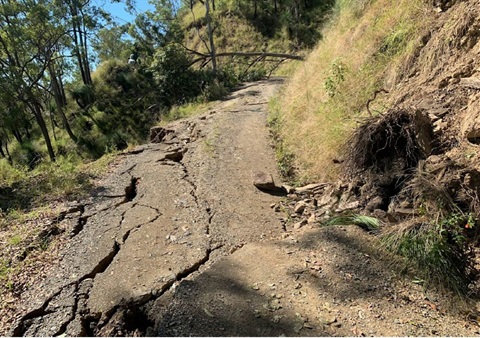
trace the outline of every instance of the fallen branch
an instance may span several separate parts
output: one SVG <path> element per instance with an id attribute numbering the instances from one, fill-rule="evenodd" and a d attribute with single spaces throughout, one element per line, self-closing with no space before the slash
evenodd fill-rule
<path id="1" fill-rule="evenodd" d="M 303 61 L 305 57 L 291 54 L 281 53 L 259 52 L 224 52 L 222 53 L 217 53 L 214 57 L 238 56 L 245 57 L 272 57 L 297 60 Z M 204 54 L 196 52 L 193 54 L 200 56 L 192 61 L 189 65 L 189 67 L 199 62 L 203 61 L 203 65 L 210 62 L 211 54 Z"/>

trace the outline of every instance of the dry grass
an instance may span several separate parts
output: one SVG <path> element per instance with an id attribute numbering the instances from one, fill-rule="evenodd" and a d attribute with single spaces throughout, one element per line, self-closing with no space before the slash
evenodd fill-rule
<path id="1" fill-rule="evenodd" d="M 339 1 L 336 16 L 324 32 L 324 39 L 310 55 L 305 63 L 299 66 L 280 97 L 280 104 L 283 108 L 283 124 L 281 132 L 286 147 L 296 155 L 296 166 L 300 168 L 299 180 L 318 180 L 333 179 L 338 175 L 339 167 L 332 161 L 356 124 L 355 118 L 366 114 L 366 102 L 372 97 L 375 90 L 382 88 L 388 89 L 401 79 L 400 65 L 414 50 L 421 32 L 428 23 L 424 2 L 407 0 L 392 2 L 388 0 L 368 1 Z M 373 105 L 373 111 L 383 111 L 388 105 L 388 95 L 383 94 L 378 96 Z"/>

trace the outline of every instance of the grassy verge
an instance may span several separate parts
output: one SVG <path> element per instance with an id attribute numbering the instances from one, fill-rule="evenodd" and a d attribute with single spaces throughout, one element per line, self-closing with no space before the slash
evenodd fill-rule
<path id="1" fill-rule="evenodd" d="M 194 116 L 204 113 L 210 109 L 216 102 L 201 102 L 199 103 L 193 102 L 184 105 L 176 106 L 172 107 L 167 114 L 162 115 L 161 125 L 164 125 L 170 122 L 177 120 Z"/>
<path id="2" fill-rule="evenodd" d="M 94 184 L 94 180 L 106 172 L 108 166 L 115 157 L 116 153 L 110 153 L 96 161 L 88 163 L 81 163 L 79 159 L 68 157 L 59 157 L 56 163 L 45 162 L 40 164 L 32 171 L 19 167 L 12 167 L 7 163 L 0 162 L 0 292 L 0 318 L 15 309 L 16 304 L 15 299 L 20 296 L 23 291 L 31 286 L 39 276 L 45 276 L 45 267 L 55 262 L 57 249 L 62 241 L 67 239 L 69 235 L 54 225 L 54 220 L 64 208 L 64 203 L 68 201 L 77 200 L 89 194 Z M 3 332 L 3 320 L 0 324 L 0 332 Z"/>

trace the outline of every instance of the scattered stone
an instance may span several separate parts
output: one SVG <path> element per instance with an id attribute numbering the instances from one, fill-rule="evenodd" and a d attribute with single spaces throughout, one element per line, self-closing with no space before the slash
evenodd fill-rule
<path id="1" fill-rule="evenodd" d="M 303 220 L 294 224 L 293 228 L 296 230 L 300 229 L 302 227 L 308 223 L 307 220 L 303 219 Z"/>
<path id="2" fill-rule="evenodd" d="M 300 201 L 295 205 L 294 210 L 294 212 L 298 214 L 302 214 L 304 211 L 307 205 L 305 201 Z"/>
<path id="3" fill-rule="evenodd" d="M 278 187 L 276 186 L 274 181 L 272 175 L 259 171 L 253 173 L 253 185 L 259 189 L 269 191 L 277 191 Z"/>
<path id="4" fill-rule="evenodd" d="M 371 212 L 375 210 L 376 209 L 380 209 L 383 203 L 383 199 L 379 196 L 375 197 L 368 202 L 365 208 L 367 211 Z"/>
<path id="5" fill-rule="evenodd" d="M 309 218 L 308 217 L 307 223 L 310 224 L 314 223 L 316 220 L 316 216 L 313 212 Z"/>
<path id="6" fill-rule="evenodd" d="M 183 158 L 184 153 L 186 152 L 186 148 L 182 147 L 177 147 L 179 148 L 175 148 L 166 153 L 164 158 L 176 162 L 180 162 Z"/>
<path id="7" fill-rule="evenodd" d="M 446 128 L 448 124 L 441 119 L 440 119 L 433 123 L 434 128 L 433 130 L 435 133 L 440 131 Z"/>
<path id="8" fill-rule="evenodd" d="M 395 214 L 399 216 L 411 216 L 415 214 L 415 210 L 412 208 L 396 208 L 393 210 L 394 214 Z"/>
<path id="9" fill-rule="evenodd" d="M 286 184 L 282 185 L 282 187 L 286 192 L 287 194 L 291 194 L 295 193 L 296 189 L 295 188 L 288 185 L 284 185 Z"/>
<path id="10" fill-rule="evenodd" d="M 355 209 L 359 207 L 359 201 L 352 201 L 354 202 L 347 203 L 343 205 L 339 205 L 335 212 L 339 213 L 345 211 Z"/>
<path id="11" fill-rule="evenodd" d="M 480 80 L 479 78 L 471 77 L 469 78 L 461 78 L 459 82 L 460 82 L 460 85 L 464 87 L 469 88 L 480 90 Z"/>
<path id="12" fill-rule="evenodd" d="M 325 323 L 325 324 L 330 325 L 336 322 L 337 322 L 337 318 L 334 316 L 328 318 L 326 318 Z"/>
<path id="13" fill-rule="evenodd" d="M 309 191 L 312 191 L 322 187 L 324 187 L 327 185 L 324 183 L 317 183 L 315 184 L 309 184 L 305 186 L 298 188 L 295 189 L 295 191 L 301 193 Z"/>
<path id="14" fill-rule="evenodd" d="M 166 129 L 162 127 L 158 126 L 154 127 L 153 126 L 150 130 L 150 142 L 153 143 L 161 143 L 168 134 L 175 133 L 175 131 L 174 130 Z"/>
<path id="15" fill-rule="evenodd" d="M 304 323 L 302 322 L 296 322 L 298 323 L 294 324 L 293 330 L 297 333 L 301 333 L 300 332 L 303 328 L 304 327 Z"/>
<path id="16" fill-rule="evenodd" d="M 387 216 L 387 212 L 383 210 L 379 209 L 375 209 L 373 212 L 374 217 L 375 217 L 383 221 L 388 221 Z"/>

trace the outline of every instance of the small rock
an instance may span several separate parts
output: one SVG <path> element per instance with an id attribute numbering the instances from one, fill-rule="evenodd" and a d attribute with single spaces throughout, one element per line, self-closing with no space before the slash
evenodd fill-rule
<path id="1" fill-rule="evenodd" d="M 274 182 L 272 175 L 259 171 L 253 173 L 253 185 L 259 189 L 264 190 L 270 191 L 274 191 L 278 190 Z"/>
<path id="2" fill-rule="evenodd" d="M 307 220 L 303 219 L 303 220 L 294 224 L 293 228 L 296 230 L 300 229 L 302 227 L 308 223 Z"/>
<path id="3" fill-rule="evenodd" d="M 352 201 L 354 202 L 347 203 L 343 205 L 339 205 L 337 209 L 335 210 L 337 213 L 345 211 L 354 209 L 358 207 L 359 205 L 359 201 Z"/>
<path id="4" fill-rule="evenodd" d="M 298 214 L 302 214 L 305 209 L 307 205 L 305 202 L 306 201 L 300 201 L 295 205 L 294 210 L 294 212 Z"/>
<path id="5" fill-rule="evenodd" d="M 374 211 L 376 209 L 380 209 L 383 203 L 383 199 L 379 196 L 375 197 L 368 202 L 366 206 L 366 210 L 370 212 Z"/>
<path id="6" fill-rule="evenodd" d="M 448 124 L 449 123 L 445 122 L 441 119 L 433 123 L 434 129 L 433 131 L 436 132 L 440 131 L 446 128 Z"/>
<path id="7" fill-rule="evenodd" d="M 291 194 L 295 192 L 296 190 L 296 189 L 288 185 L 284 185 L 286 184 L 282 185 L 283 189 L 285 190 L 287 194 Z"/>
<path id="8" fill-rule="evenodd" d="M 394 210 L 394 214 L 401 216 L 410 216 L 415 214 L 415 210 L 412 208 L 395 208 Z"/>
<path id="9" fill-rule="evenodd" d="M 316 217 L 314 213 L 313 212 L 309 218 L 308 217 L 307 223 L 310 224 L 314 223 L 316 221 Z"/>
<path id="10" fill-rule="evenodd" d="M 185 148 L 175 148 L 166 153 L 164 158 L 176 162 L 180 162 L 183 158 L 183 156 L 186 150 Z"/>
<path id="11" fill-rule="evenodd" d="M 153 143 L 161 143 L 165 137 L 166 136 L 171 133 L 174 133 L 174 130 L 165 129 L 165 128 L 158 126 L 154 127 L 153 126 L 150 130 L 150 142 Z"/>
<path id="12" fill-rule="evenodd" d="M 294 323 L 294 327 L 293 329 L 296 333 L 300 333 L 300 332 L 303 328 L 304 327 L 304 323 L 303 322 L 299 322 L 295 324 Z"/>
<path id="13" fill-rule="evenodd" d="M 305 186 L 298 188 L 295 189 L 297 193 L 298 192 L 302 192 L 311 191 L 321 187 L 323 187 L 326 185 L 323 183 L 318 183 L 316 184 L 309 184 Z"/>
<path id="14" fill-rule="evenodd" d="M 335 316 L 331 316 L 333 317 L 330 317 L 325 320 L 325 324 L 330 325 L 336 322 L 337 322 L 337 318 Z"/>

